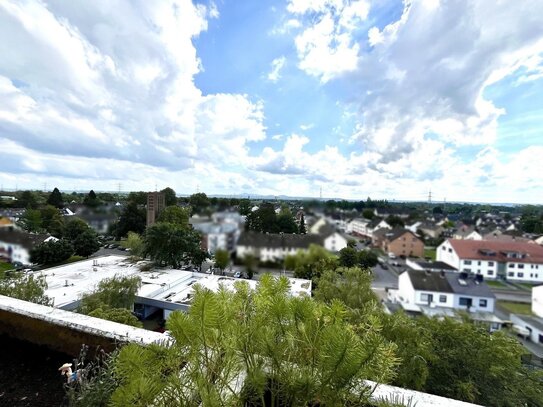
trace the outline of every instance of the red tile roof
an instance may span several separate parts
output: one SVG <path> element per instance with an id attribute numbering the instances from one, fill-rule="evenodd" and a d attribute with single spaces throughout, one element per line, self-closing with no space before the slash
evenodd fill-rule
<path id="1" fill-rule="evenodd" d="M 506 241 L 468 240 L 447 239 L 461 260 L 462 259 L 483 260 L 491 261 L 494 260 L 500 262 L 529 263 L 543 264 L 543 246 L 531 243 Z M 512 257 L 507 257 L 507 253 L 522 253 L 522 258 Z"/>

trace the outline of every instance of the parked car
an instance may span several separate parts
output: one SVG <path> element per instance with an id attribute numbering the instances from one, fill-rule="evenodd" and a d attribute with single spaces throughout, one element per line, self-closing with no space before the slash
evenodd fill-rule
<path id="1" fill-rule="evenodd" d="M 395 259 L 396 257 L 396 256 L 393 252 L 389 252 L 388 255 L 389 258 L 391 259 Z"/>
<path id="2" fill-rule="evenodd" d="M 381 266 L 382 269 L 387 270 L 389 269 L 388 265 L 386 263 L 382 263 Z"/>
<path id="3" fill-rule="evenodd" d="M 241 273 L 240 271 L 236 271 L 233 276 L 236 278 L 240 278 L 241 277 Z"/>

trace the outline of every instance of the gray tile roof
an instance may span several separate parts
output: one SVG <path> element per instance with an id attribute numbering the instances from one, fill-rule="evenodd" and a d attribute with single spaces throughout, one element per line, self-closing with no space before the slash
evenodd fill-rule
<path id="1" fill-rule="evenodd" d="M 477 283 L 473 275 L 463 280 L 467 283 L 465 285 L 459 284 L 461 273 L 449 272 L 440 273 L 417 270 L 408 270 L 407 272 L 415 290 L 430 291 L 459 294 L 464 295 L 491 298 L 496 298 L 484 281 Z"/>
<path id="2" fill-rule="evenodd" d="M 238 242 L 238 246 L 254 247 L 259 248 L 308 248 L 310 244 L 324 245 L 324 236 L 320 235 L 314 235 L 308 234 L 304 235 L 294 234 L 268 234 L 256 232 L 245 232 L 241 234 Z"/>

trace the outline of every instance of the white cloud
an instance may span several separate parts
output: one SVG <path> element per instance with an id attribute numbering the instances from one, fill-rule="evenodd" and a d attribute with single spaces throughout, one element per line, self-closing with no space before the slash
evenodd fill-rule
<path id="1" fill-rule="evenodd" d="M 353 37 L 361 22 L 367 19 L 370 8 L 369 2 L 365 0 L 350 1 L 346 0 L 290 0 L 286 10 L 302 18 L 306 15 L 311 16 L 305 19 L 310 22 L 295 39 L 296 49 L 300 60 L 299 68 L 309 74 L 319 78 L 322 82 L 326 82 L 342 74 L 356 70 L 358 61 L 359 47 Z"/>
<path id="2" fill-rule="evenodd" d="M 272 82 L 276 82 L 280 79 L 281 75 L 281 71 L 285 65 L 286 61 L 286 57 L 285 59 L 284 55 L 273 60 L 271 64 L 272 68 L 270 72 L 268 73 L 267 78 Z"/>

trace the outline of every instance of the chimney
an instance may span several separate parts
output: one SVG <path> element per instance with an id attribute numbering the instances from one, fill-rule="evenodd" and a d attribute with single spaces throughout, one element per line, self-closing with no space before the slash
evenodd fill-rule
<path id="1" fill-rule="evenodd" d="M 445 278 L 445 271 L 443 270 L 440 271 L 440 276 L 441 278 Z"/>

